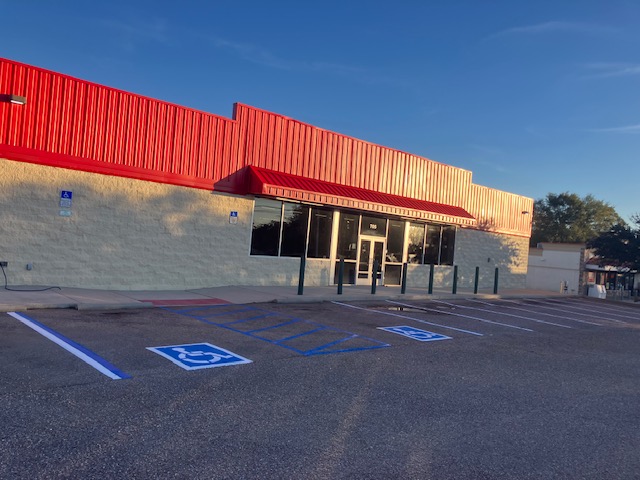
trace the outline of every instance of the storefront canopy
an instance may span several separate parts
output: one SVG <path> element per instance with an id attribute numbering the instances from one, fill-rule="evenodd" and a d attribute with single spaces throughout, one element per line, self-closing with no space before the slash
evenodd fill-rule
<path id="1" fill-rule="evenodd" d="M 249 182 L 248 193 L 326 205 L 338 206 L 348 208 L 425 219 L 469 225 L 473 224 L 475 220 L 473 216 L 461 207 L 448 205 L 389 194 L 293 175 L 253 166 L 249 166 Z"/>

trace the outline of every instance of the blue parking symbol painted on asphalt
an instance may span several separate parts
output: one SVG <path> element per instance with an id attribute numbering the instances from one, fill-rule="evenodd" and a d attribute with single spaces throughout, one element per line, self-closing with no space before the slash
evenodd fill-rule
<path id="1" fill-rule="evenodd" d="M 396 326 L 394 327 L 378 327 L 379 329 L 406 336 L 415 340 L 424 342 L 431 341 L 451 339 L 451 337 L 419 329 L 409 326 Z"/>
<path id="2" fill-rule="evenodd" d="M 250 363 L 253 361 L 222 348 L 208 343 L 196 343 L 190 344 L 154 347 L 147 347 L 147 349 L 156 353 L 168 359 L 185 370 L 192 370 Z"/>

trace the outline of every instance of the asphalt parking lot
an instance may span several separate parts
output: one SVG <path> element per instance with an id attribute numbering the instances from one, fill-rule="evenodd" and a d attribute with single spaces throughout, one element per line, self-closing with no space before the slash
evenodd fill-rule
<path id="1" fill-rule="evenodd" d="M 0 318 L 0 400 L 0 478 L 452 478 L 640 478 L 640 308 L 571 298 L 513 300 L 379 301 L 351 303 L 222 305 L 121 311 L 29 310 Z"/>

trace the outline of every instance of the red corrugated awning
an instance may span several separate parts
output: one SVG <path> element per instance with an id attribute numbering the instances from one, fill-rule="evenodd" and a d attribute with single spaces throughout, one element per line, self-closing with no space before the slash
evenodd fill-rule
<path id="1" fill-rule="evenodd" d="M 289 174 L 253 166 L 249 166 L 249 193 L 257 195 L 265 195 L 315 203 L 345 207 L 419 218 L 427 218 L 442 221 L 451 221 L 454 216 L 457 224 L 472 224 L 475 220 L 473 216 L 461 207 L 448 205 L 378 192 Z"/>

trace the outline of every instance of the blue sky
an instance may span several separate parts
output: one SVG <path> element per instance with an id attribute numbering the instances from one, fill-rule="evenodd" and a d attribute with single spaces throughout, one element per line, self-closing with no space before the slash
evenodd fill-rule
<path id="1" fill-rule="evenodd" d="M 625 220 L 640 209 L 640 2 L 636 1 L 395 1 L 308 2 L 298 1 L 111 1 L 107 2 L 0 0 L 4 21 L 0 36 L 0 56 L 42 67 L 95 82 L 229 117 L 234 101 L 276 112 L 317 126 L 470 170 L 476 183 L 535 198 L 565 191 L 592 195 L 611 204 Z"/>

